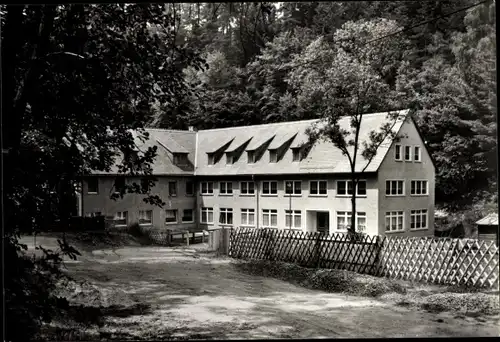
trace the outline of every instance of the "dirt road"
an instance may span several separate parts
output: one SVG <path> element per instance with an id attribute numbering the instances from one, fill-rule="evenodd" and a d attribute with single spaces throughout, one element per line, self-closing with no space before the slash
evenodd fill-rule
<path id="1" fill-rule="evenodd" d="M 101 295 L 118 298 L 122 302 L 131 301 L 149 305 L 147 312 L 124 317 L 107 317 L 105 326 L 97 329 L 102 333 L 141 338 L 218 338 L 222 339 L 257 338 L 305 338 L 338 337 L 349 338 L 392 337 L 499 336 L 499 327 L 490 321 L 480 321 L 474 318 L 456 318 L 450 313 L 435 314 L 400 307 L 370 299 L 328 293 L 301 288 L 279 280 L 243 274 L 236 270 L 230 259 L 220 259 L 191 248 L 127 247 L 113 250 L 97 250 L 86 253 L 76 262 L 67 264 L 68 272 L 77 279 L 89 281 L 100 289 Z"/>

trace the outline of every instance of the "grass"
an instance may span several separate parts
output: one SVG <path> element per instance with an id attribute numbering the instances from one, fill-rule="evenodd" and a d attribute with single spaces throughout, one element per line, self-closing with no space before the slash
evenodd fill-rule
<path id="1" fill-rule="evenodd" d="M 467 316 L 498 315 L 500 312 L 500 308 L 498 292 L 494 293 L 484 293 L 476 288 L 467 288 L 456 286 L 442 286 L 428 285 L 365 275 L 344 270 L 324 269 L 315 269 L 305 268 L 294 264 L 261 260 L 254 260 L 250 261 L 240 261 L 235 264 L 240 271 L 255 275 L 273 277 L 299 285 L 307 288 L 320 290 L 328 292 L 375 298 L 385 301 L 389 301 L 399 306 L 406 307 L 412 307 L 435 313 L 447 311 L 461 313 Z"/>

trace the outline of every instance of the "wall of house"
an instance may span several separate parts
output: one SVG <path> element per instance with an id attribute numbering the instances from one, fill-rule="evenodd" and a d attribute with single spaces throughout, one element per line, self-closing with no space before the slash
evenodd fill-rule
<path id="1" fill-rule="evenodd" d="M 130 225 L 138 221 L 139 210 L 152 210 L 152 225 L 156 228 L 168 228 L 173 229 L 184 228 L 188 229 L 195 228 L 197 220 L 196 199 L 196 195 L 187 196 L 185 190 L 187 180 L 194 181 L 193 178 L 185 177 L 169 177 L 157 176 L 158 181 L 150 193 L 159 196 L 166 204 L 163 209 L 153 205 L 145 203 L 143 199 L 146 195 L 136 194 L 125 194 L 123 198 L 115 201 L 110 199 L 111 192 L 113 191 L 114 177 L 110 176 L 91 176 L 98 177 L 99 183 L 99 190 L 98 194 L 88 194 L 88 181 L 83 181 L 83 213 L 101 212 L 104 216 L 114 216 L 116 212 L 124 211 L 128 211 L 128 220 L 127 224 Z M 178 209 L 178 224 L 165 224 L 166 209 Z M 181 223 L 183 209 L 194 209 L 194 222 L 190 223 Z M 177 181 L 177 196 L 173 197 L 168 197 L 168 181 Z M 128 176 L 127 182 L 139 182 L 139 180 Z"/>
<path id="2" fill-rule="evenodd" d="M 285 210 L 301 210 L 302 231 L 316 231 L 315 211 L 328 211 L 330 232 L 333 233 L 337 232 L 337 211 L 351 211 L 350 197 L 337 197 L 337 180 L 347 179 L 348 175 L 340 178 L 335 178 L 331 175 L 305 176 L 300 177 L 274 176 L 255 178 L 256 188 L 256 195 L 241 195 L 240 190 L 240 181 L 251 181 L 251 178 L 235 177 L 218 178 L 212 177 L 199 177 L 197 197 L 198 217 L 200 217 L 202 207 L 214 208 L 214 224 L 199 224 L 206 229 L 220 228 L 219 219 L 220 208 L 233 208 L 233 227 L 241 227 L 241 209 L 256 209 L 256 226 L 262 227 L 262 209 L 276 209 L 278 214 L 277 220 L 279 229 L 286 229 Z M 366 212 L 367 218 L 367 233 L 373 235 L 377 234 L 378 216 L 378 192 L 376 188 L 377 182 L 375 177 L 371 176 L 367 179 L 367 196 L 357 198 L 357 212 Z M 327 180 L 327 195 L 310 195 L 309 186 L 309 180 Z M 285 184 L 287 180 L 294 181 L 302 180 L 302 195 L 291 195 L 285 194 Z M 261 182 L 264 180 L 271 181 L 278 181 L 278 195 L 263 195 Z M 204 179 L 214 182 L 214 195 L 201 195 L 199 183 Z M 233 195 L 225 195 L 219 193 L 219 181 L 233 181 Z"/>
<path id="3" fill-rule="evenodd" d="M 429 154 L 425 148 L 424 143 L 419 134 L 414 124 L 411 120 L 407 120 L 402 126 L 399 135 L 403 138 L 398 142 L 393 142 L 379 169 L 378 175 L 379 199 L 379 234 L 382 235 L 398 236 L 402 235 L 407 236 L 434 236 L 435 170 Z M 388 211 L 404 211 L 404 226 L 403 231 L 397 232 L 385 232 L 385 213 Z M 410 209 L 428 209 L 428 228 L 420 230 L 410 230 Z M 385 187 L 386 180 L 392 180 L 404 180 L 405 186 L 405 191 L 403 196 L 386 196 Z M 411 180 L 428 180 L 428 195 L 410 195 Z M 417 162 L 413 161 L 413 146 L 421 146 L 421 162 Z M 404 146 L 412 145 L 412 161 L 404 161 Z M 403 161 L 396 161 L 395 156 L 396 144 L 403 146 Z"/>

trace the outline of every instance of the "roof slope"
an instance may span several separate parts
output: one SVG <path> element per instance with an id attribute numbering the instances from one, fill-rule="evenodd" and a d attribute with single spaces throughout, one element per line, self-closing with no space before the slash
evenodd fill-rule
<path id="1" fill-rule="evenodd" d="M 498 225 L 498 214 L 494 213 L 492 213 L 481 219 L 476 222 L 477 225 Z"/>
<path id="2" fill-rule="evenodd" d="M 157 155 L 152 166 L 154 175 L 193 175 L 194 172 L 178 166 L 173 163 L 173 157 L 172 153 L 188 153 L 188 160 L 194 167 L 195 160 L 196 132 L 192 131 L 162 130 L 164 129 L 145 129 L 149 134 L 149 138 L 143 142 L 134 134 L 136 144 L 139 149 L 145 151 L 148 147 L 157 146 Z M 112 167 L 110 172 L 97 171 L 92 174 L 118 174 L 118 167 L 116 165 Z M 121 157 L 116 157 L 116 164 L 121 163 Z"/>
<path id="3" fill-rule="evenodd" d="M 291 152 L 286 154 L 278 163 L 269 163 L 269 154 L 265 153 L 260 160 L 254 163 L 248 163 L 246 157 L 239 158 L 234 164 L 226 165 L 226 160 L 222 159 L 214 165 L 208 165 L 207 153 L 217 150 L 228 137 L 238 137 L 238 141 L 246 141 L 252 138 L 250 145 L 246 149 L 247 151 L 273 138 L 270 147 L 276 147 L 286 139 L 295 135 L 291 147 L 297 147 L 307 141 L 306 129 L 319 120 L 300 121 L 236 127 L 198 131 L 198 137 L 196 149 L 197 161 L 195 175 L 241 175 L 274 174 L 319 173 L 350 173 L 348 158 L 342 155 L 341 151 L 329 142 L 319 142 L 312 148 L 307 157 L 300 162 L 293 162 Z M 369 133 L 373 130 L 378 130 L 387 120 L 387 113 L 364 114 L 360 132 L 360 142 L 369 141 Z M 376 156 L 369 164 L 365 171 L 370 172 L 377 171 L 387 152 L 392 142 L 387 138 L 380 147 Z M 394 132 L 398 132 L 409 111 L 404 109 L 398 113 L 401 117 L 393 127 Z M 368 162 L 360 155 L 361 150 L 358 154 L 356 170 L 361 172 Z M 340 127 L 350 131 L 350 117 L 344 117 L 339 120 Z"/>

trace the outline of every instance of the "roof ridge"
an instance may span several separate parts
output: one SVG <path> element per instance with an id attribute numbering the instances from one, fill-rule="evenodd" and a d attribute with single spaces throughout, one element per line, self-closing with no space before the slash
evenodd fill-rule
<path id="1" fill-rule="evenodd" d="M 166 132 L 181 133 L 196 133 L 196 131 L 182 130 L 167 129 L 157 128 L 145 128 L 145 130 L 154 131 Z"/>
<path id="2" fill-rule="evenodd" d="M 273 123 L 260 124 L 243 126 L 235 126 L 220 128 L 198 130 L 203 132 L 210 131 L 219 131 L 232 129 L 239 128 L 245 128 L 261 126 L 267 126 L 280 125 L 293 124 L 311 122 L 320 120 L 320 118 L 316 119 L 302 120 L 291 121 L 288 121 Z"/>

